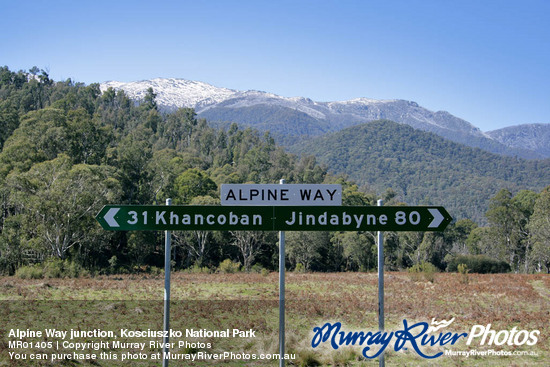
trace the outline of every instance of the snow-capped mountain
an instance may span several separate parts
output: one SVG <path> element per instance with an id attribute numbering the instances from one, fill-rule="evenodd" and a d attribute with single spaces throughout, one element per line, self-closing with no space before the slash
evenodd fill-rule
<path id="1" fill-rule="evenodd" d="M 165 110 L 172 110 L 182 107 L 194 108 L 199 117 L 203 117 L 211 122 L 221 124 L 232 122 L 262 130 L 269 130 L 280 143 L 289 145 L 298 142 L 301 138 L 321 135 L 328 132 L 335 132 L 347 127 L 376 120 L 386 119 L 405 124 L 421 130 L 432 132 L 450 140 L 499 154 L 514 155 L 526 158 L 544 158 L 545 154 L 532 151 L 519 145 L 511 146 L 490 136 L 468 122 L 445 111 L 434 112 L 420 106 L 415 102 L 403 100 L 377 100 L 365 98 L 358 98 L 346 101 L 319 102 L 303 97 L 285 97 L 261 91 L 241 91 L 213 86 L 207 83 L 171 78 L 159 78 L 155 79 L 126 83 L 112 81 L 101 84 L 102 91 L 111 88 L 124 90 L 132 100 L 141 100 L 149 87 L 157 94 L 156 100 L 158 105 Z"/>
<path id="2" fill-rule="evenodd" d="M 550 124 L 522 124 L 487 132 L 488 136 L 508 146 L 525 148 L 542 154 L 546 157 L 550 157 Z"/>
<path id="3" fill-rule="evenodd" d="M 126 82 L 111 81 L 100 84 L 102 92 L 110 88 L 117 90 L 123 90 L 131 99 L 140 100 L 144 98 L 148 88 L 152 88 L 157 95 L 157 103 L 167 109 L 175 109 L 183 107 L 193 108 L 197 110 L 204 106 L 212 105 L 223 101 L 238 93 L 238 91 L 225 88 L 215 87 L 206 83 L 181 79 L 169 78 L 156 78 L 156 79 L 124 83 Z"/>

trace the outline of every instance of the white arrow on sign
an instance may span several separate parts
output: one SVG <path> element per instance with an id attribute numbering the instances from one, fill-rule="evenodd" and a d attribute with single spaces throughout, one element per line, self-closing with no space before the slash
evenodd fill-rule
<path id="1" fill-rule="evenodd" d="M 118 223 L 115 219 L 114 217 L 120 209 L 121 208 L 112 208 L 108 210 L 109 211 L 105 214 L 104 218 L 107 223 L 110 227 L 120 227 Z"/>
<path id="2" fill-rule="evenodd" d="M 440 212 L 438 209 L 432 208 L 428 208 L 428 209 L 430 213 L 434 218 L 430 224 L 429 223 L 428 228 L 437 228 L 441 224 L 444 219 L 444 217 Z"/>

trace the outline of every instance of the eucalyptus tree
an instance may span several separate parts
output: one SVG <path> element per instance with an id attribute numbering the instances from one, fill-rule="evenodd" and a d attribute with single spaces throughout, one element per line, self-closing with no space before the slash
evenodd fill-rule
<path id="1" fill-rule="evenodd" d="M 550 273 L 550 186 L 548 186 L 540 194 L 534 206 L 534 210 L 529 223 L 528 227 L 530 231 L 530 235 L 533 242 L 532 261 L 535 265 L 535 270 Z"/>
<path id="2" fill-rule="evenodd" d="M 58 158 L 33 165 L 29 171 L 24 173 L 14 172 L 7 177 L 6 182 L 14 201 L 18 202 L 21 224 L 27 234 L 27 239 L 35 249 L 44 253 L 48 256 L 54 256 L 63 259 L 74 249 L 78 256 L 84 257 L 91 250 L 107 244 L 108 234 L 97 226 L 94 217 L 101 207 L 110 202 L 116 202 L 120 199 L 121 191 L 120 183 L 114 178 L 115 174 L 113 167 L 81 164 L 72 165 L 70 158 L 61 154 Z"/>

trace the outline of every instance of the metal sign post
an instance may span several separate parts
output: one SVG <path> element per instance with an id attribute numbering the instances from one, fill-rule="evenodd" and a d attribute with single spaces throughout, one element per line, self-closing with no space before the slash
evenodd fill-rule
<path id="1" fill-rule="evenodd" d="M 164 297 L 164 327 L 163 350 L 164 354 L 163 363 L 162 367 L 168 367 L 169 337 L 169 326 L 170 304 L 170 283 L 171 261 L 171 233 L 168 229 L 165 232 L 165 274 Z M 166 201 L 166 205 L 169 206 L 171 205 L 171 200 L 169 197 Z"/>
<path id="2" fill-rule="evenodd" d="M 285 232 L 280 230 L 279 235 L 279 366 L 282 367 L 285 365 L 284 357 L 285 345 L 285 269 Z M 281 178 L 280 185 L 285 184 L 285 180 Z"/>
<path id="3" fill-rule="evenodd" d="M 378 231 L 377 237 L 378 259 L 378 305 L 379 327 L 379 331 L 384 332 L 384 259 L 383 244 L 384 244 L 382 231 Z M 379 366 L 384 367 L 385 363 L 384 358 L 384 352 L 381 352 L 379 359 Z M 383 200 L 377 200 L 377 206 L 381 207 L 383 204 Z"/>

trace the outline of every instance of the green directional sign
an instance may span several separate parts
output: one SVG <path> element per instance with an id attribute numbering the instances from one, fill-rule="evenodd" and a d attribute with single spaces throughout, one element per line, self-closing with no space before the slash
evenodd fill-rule
<path id="1" fill-rule="evenodd" d="M 137 206 L 107 205 L 99 212 L 96 218 L 103 228 L 107 230 L 119 230 L 123 231 L 140 230 L 256 230 L 263 231 L 272 230 L 273 224 L 272 218 L 273 212 L 271 207 L 238 207 L 204 206 Z"/>
<path id="2" fill-rule="evenodd" d="M 443 231 L 453 219 L 443 207 L 431 207 L 415 206 L 411 207 L 391 206 L 381 207 L 367 206 L 360 206 L 319 207 L 307 206 L 303 207 L 275 207 L 274 227 L 278 230 L 293 231 L 421 231 Z"/>
<path id="3" fill-rule="evenodd" d="M 443 231 L 452 219 L 444 207 L 430 207 L 416 206 L 412 207 L 390 206 L 385 207 L 363 206 L 236 206 L 141 206 L 107 205 L 95 217 L 104 229 L 125 231 L 138 230 L 221 230 L 290 231 Z"/>

